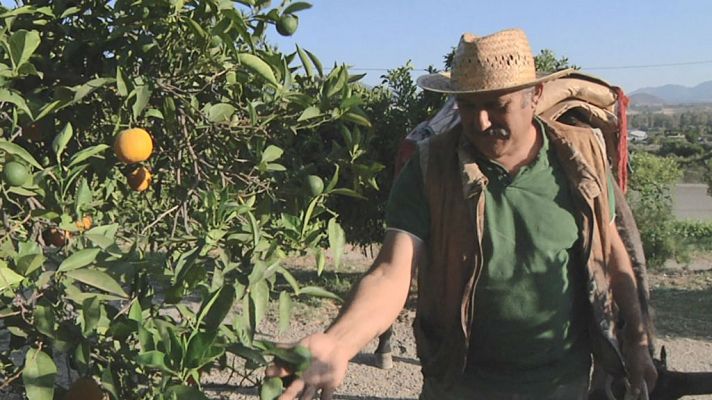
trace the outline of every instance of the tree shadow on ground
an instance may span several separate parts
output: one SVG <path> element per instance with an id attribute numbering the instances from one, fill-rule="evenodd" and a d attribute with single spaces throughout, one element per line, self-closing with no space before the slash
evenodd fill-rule
<path id="1" fill-rule="evenodd" d="M 651 290 L 651 302 L 654 309 L 654 323 L 658 335 L 667 335 L 695 339 L 708 340 L 712 339 L 712 281 L 708 288 L 696 288 L 692 289 L 673 287 L 658 287 Z"/>

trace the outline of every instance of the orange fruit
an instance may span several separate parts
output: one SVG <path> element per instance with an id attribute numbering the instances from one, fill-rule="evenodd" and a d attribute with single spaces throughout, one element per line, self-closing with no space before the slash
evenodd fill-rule
<path id="1" fill-rule="evenodd" d="M 103 400 L 103 393 L 100 386 L 91 378 L 87 377 L 79 379 L 72 384 L 64 396 L 63 400 Z"/>
<path id="2" fill-rule="evenodd" d="M 62 247 L 67 244 L 71 235 L 70 232 L 54 227 L 49 230 L 47 234 L 46 241 L 53 245 L 57 247 Z"/>
<path id="3" fill-rule="evenodd" d="M 135 169 L 129 174 L 127 178 L 129 186 L 135 191 L 141 192 L 146 190 L 150 185 L 152 180 L 152 176 L 149 170 L 145 167 L 140 167 Z"/>
<path id="4" fill-rule="evenodd" d="M 114 144 L 114 151 L 118 159 L 125 163 L 130 164 L 147 160 L 150 156 L 153 149 L 153 145 L 151 137 L 146 130 L 139 128 L 131 128 L 121 132 L 116 136 Z"/>
<path id="5" fill-rule="evenodd" d="M 88 215 L 85 215 L 85 216 L 75 222 L 75 225 L 81 230 L 86 230 L 90 229 L 93 223 L 92 217 Z"/>

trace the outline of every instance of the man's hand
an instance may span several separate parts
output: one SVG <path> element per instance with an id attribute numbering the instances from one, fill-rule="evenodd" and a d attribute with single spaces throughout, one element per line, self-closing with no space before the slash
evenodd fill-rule
<path id="1" fill-rule="evenodd" d="M 646 382 L 648 394 L 652 392 L 655 386 L 658 374 L 649 352 L 647 344 L 631 343 L 627 347 L 624 343 L 623 349 L 623 353 L 628 371 L 631 388 L 631 393 L 635 399 L 639 399 L 642 392 L 643 382 Z"/>
<path id="2" fill-rule="evenodd" d="M 320 390 L 320 400 L 332 400 L 335 389 L 342 383 L 346 373 L 349 358 L 340 347 L 338 341 L 328 334 L 318 333 L 307 337 L 300 341 L 299 345 L 306 347 L 311 353 L 311 363 L 308 368 L 303 371 L 301 375 L 289 384 L 278 400 L 310 400 L 315 399 Z M 269 377 L 286 377 L 291 375 L 295 372 L 287 366 L 279 364 L 273 364 L 268 367 L 265 373 Z"/>

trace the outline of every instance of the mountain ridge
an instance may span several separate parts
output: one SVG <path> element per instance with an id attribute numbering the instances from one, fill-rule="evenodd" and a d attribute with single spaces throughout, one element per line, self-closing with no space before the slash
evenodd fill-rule
<path id="1" fill-rule="evenodd" d="M 631 99 L 631 103 L 635 105 L 637 103 L 641 105 L 651 104 L 670 104 L 712 103 L 712 80 L 701 83 L 691 87 L 675 84 L 668 84 L 660 86 L 640 88 L 628 94 Z M 662 101 L 659 103 L 655 102 Z"/>

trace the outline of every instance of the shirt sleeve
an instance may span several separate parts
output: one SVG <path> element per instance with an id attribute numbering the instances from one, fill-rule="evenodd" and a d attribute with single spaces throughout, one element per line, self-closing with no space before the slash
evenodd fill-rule
<path id="1" fill-rule="evenodd" d="M 403 168 L 393 184 L 386 207 L 385 216 L 386 228 L 404 231 L 426 242 L 429 235 L 429 210 L 425 196 L 423 179 L 417 150 Z"/>

